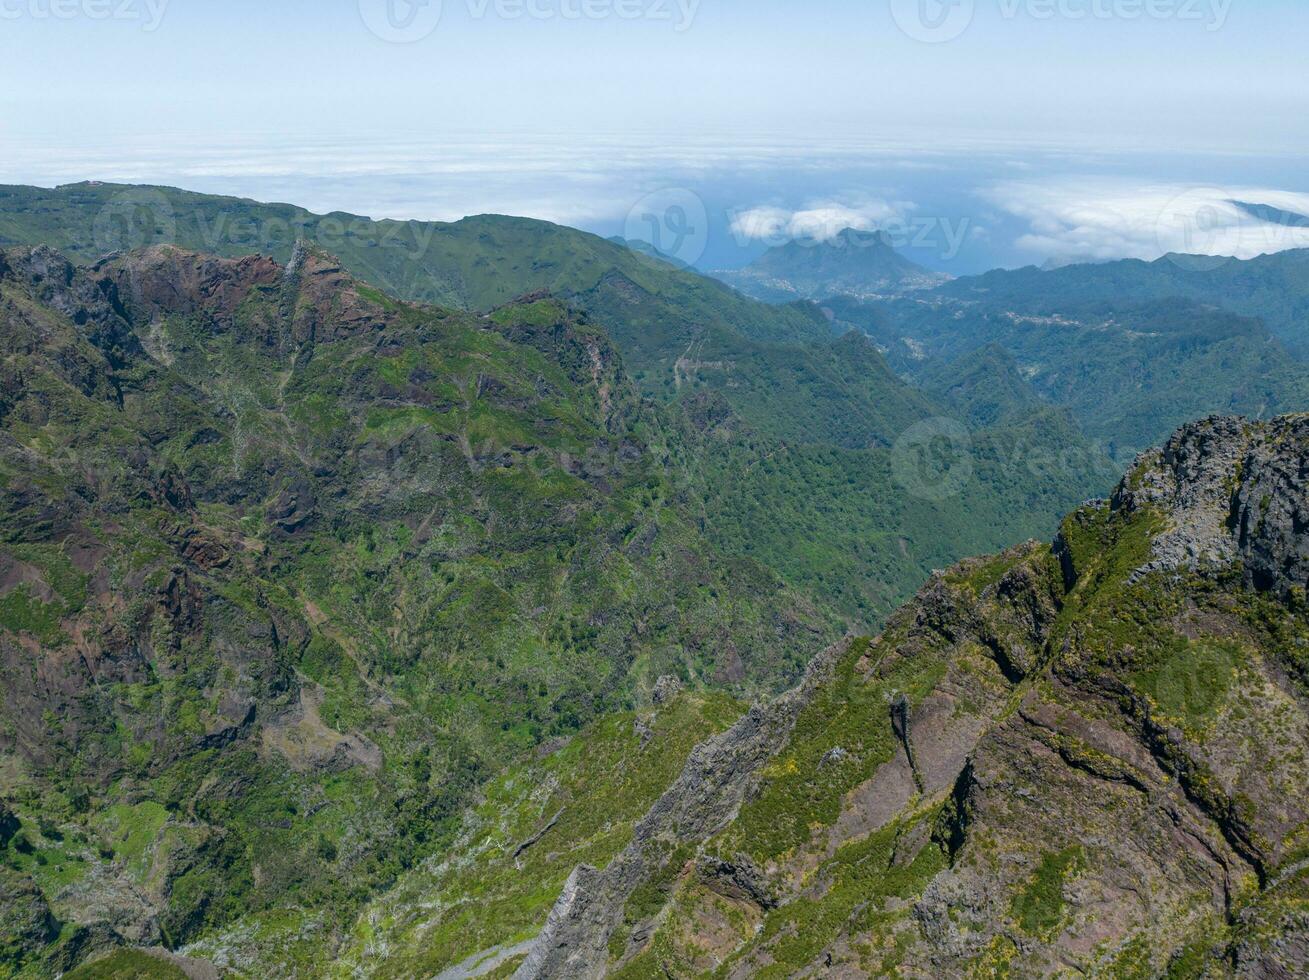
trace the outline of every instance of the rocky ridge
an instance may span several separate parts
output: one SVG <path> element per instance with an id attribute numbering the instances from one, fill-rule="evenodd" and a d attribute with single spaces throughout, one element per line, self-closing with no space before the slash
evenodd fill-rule
<path id="1" fill-rule="evenodd" d="M 1149 505 L 1168 513 L 1170 527 L 1155 539 L 1154 557 L 1144 572 L 1240 563 L 1248 586 L 1264 591 L 1303 594 L 1309 583 L 1309 543 L 1303 531 L 1309 524 L 1306 508 L 1306 462 L 1295 450 L 1309 439 L 1309 416 L 1288 416 L 1268 423 L 1252 424 L 1239 419 L 1216 417 L 1189 426 L 1172 438 L 1159 454 L 1149 454 L 1143 459 L 1136 479 L 1118 490 L 1113 506 L 1130 510 Z"/>
<path id="2" fill-rule="evenodd" d="M 1069 517 L 1055 546 L 1032 545 L 959 567 L 934 579 L 876 641 L 852 641 L 822 660 L 803 686 L 772 708 L 760 708 L 697 755 L 647 819 L 629 851 L 604 870 L 578 868 L 517 976 L 901 976 L 1050 975 L 1067 969 L 1119 976 L 1292 977 L 1309 971 L 1309 817 L 1301 789 L 1309 773 L 1309 640 L 1304 597 L 1309 495 L 1309 417 L 1260 423 L 1218 417 L 1186 426 L 1160 452 L 1144 455 L 1113 496 Z M 759 720 L 781 710 L 786 730 L 759 742 Z M 648 861 L 652 839 L 669 861 Z M 720 756 L 725 747 L 742 745 L 751 752 Z"/>
<path id="3" fill-rule="evenodd" d="M 621 922 L 624 906 L 643 879 L 670 869 L 681 846 L 701 843 L 728 823 L 756 783 L 760 768 L 783 746 L 798 716 L 846 646 L 828 649 L 813 661 L 801 686 L 772 702 L 756 705 L 728 732 L 696 747 L 679 777 L 635 829 L 633 842 L 602 871 L 581 865 L 573 873 L 516 977 L 600 976 L 608 959 L 607 942 Z M 751 872 L 719 861 L 711 873 L 727 887 L 740 887 L 758 900 L 758 891 Z"/>

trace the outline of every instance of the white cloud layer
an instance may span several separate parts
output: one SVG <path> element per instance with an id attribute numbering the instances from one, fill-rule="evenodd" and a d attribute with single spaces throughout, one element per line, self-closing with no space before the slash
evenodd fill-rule
<path id="1" fill-rule="evenodd" d="M 801 209 L 789 209 L 765 204 L 731 214 L 731 231 L 741 246 L 755 241 L 777 246 L 795 240 L 810 241 L 829 241 L 847 229 L 866 231 L 882 229 L 890 225 L 902 226 L 915 206 L 908 202 L 890 202 L 878 199 L 869 199 L 854 204 L 831 201 L 815 202 Z"/>
<path id="2" fill-rule="evenodd" d="M 1309 194 L 1264 188 L 1200 186 L 1069 177 L 1053 181 L 999 183 L 983 193 L 985 200 L 1027 223 L 1028 231 L 1017 239 L 1017 247 L 1040 258 L 1058 260 L 1105 260 L 1129 257 L 1150 260 L 1172 253 L 1248 258 L 1293 248 L 1309 247 Z"/>

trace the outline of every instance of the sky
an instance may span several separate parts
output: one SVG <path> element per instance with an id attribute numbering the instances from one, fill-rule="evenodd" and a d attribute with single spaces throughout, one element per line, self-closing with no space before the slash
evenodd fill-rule
<path id="1" fill-rule="evenodd" d="M 1305 244 L 1296 215 L 1309 212 L 1309 73 L 1304 70 L 1309 4 L 1291 0 L 418 0 L 0 0 L 0 180 L 48 185 L 87 178 L 159 182 L 381 216 L 449 219 L 490 210 L 524 214 L 629 237 L 655 212 L 657 228 L 686 213 L 706 215 L 695 235 L 655 234 L 704 267 L 738 265 L 787 235 L 823 235 L 831 224 L 893 226 L 911 256 L 949 271 L 1129 255 L 1146 258 L 1188 246 L 1244 252 Z M 1232 201 L 1261 204 L 1290 217 L 1257 219 Z"/>

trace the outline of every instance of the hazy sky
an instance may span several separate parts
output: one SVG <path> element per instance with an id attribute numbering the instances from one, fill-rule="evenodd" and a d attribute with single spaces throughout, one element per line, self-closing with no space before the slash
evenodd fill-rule
<path id="1" fill-rule="evenodd" d="M 1189 228 L 1157 230 L 1157 213 L 1194 198 L 1221 224 L 1200 243 L 1250 252 L 1269 237 L 1233 231 L 1228 199 L 1241 194 L 1298 214 L 1309 208 L 1308 2 L 1296 0 L 553 0 L 0 0 L 0 180 L 48 184 L 91 178 L 163 182 L 381 216 L 451 218 L 484 211 L 522 213 L 620 234 L 648 196 L 689 190 L 704 203 L 713 235 L 697 258 L 703 265 L 736 264 L 763 246 L 750 230 L 806 229 L 816 222 L 938 221 L 938 238 L 919 258 L 946 268 L 1129 254 L 1148 256 L 1195 240 Z M 1277 246 L 1300 243 L 1298 224 Z"/>
<path id="2" fill-rule="evenodd" d="M 70 126 L 148 134 L 161 127 L 316 130 L 469 128 L 697 132 L 709 127 L 791 133 L 847 133 L 885 126 L 1098 136 L 1117 145 L 1180 140 L 1222 148 L 1303 147 L 1309 92 L 1305 62 L 1309 6 L 1301 0 L 773 0 L 437 0 L 415 7 L 406 0 L 0 0 L 0 68 L 6 124 L 17 129 L 59 132 Z M 387 43 L 393 21 L 412 43 Z M 928 44 L 913 37 L 951 37 Z"/>

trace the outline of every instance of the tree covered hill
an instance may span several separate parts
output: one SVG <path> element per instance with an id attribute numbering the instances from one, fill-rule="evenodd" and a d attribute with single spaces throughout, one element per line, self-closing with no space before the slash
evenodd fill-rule
<path id="1" fill-rule="evenodd" d="M 1309 249 L 1291 249 L 1246 260 L 1198 255 L 1168 255 L 1154 261 L 1128 260 L 1041 270 L 1034 267 L 959 279 L 940 288 L 940 294 L 953 299 L 1005 306 L 1018 312 L 1037 314 L 1111 300 L 1131 305 L 1178 298 L 1225 309 L 1244 317 L 1261 320 L 1272 335 L 1298 356 L 1309 355 Z"/>
<path id="2" fill-rule="evenodd" d="M 897 372 L 932 392 L 949 390 L 997 351 L 1010 361 L 1029 392 L 1044 403 L 1068 409 L 1085 435 L 1121 460 L 1160 442 L 1175 427 L 1213 412 L 1233 412 L 1264 418 L 1309 408 L 1309 367 L 1297 360 L 1263 322 L 1218 306 L 1179 297 L 1134 301 L 1109 293 L 1091 300 L 1048 300 L 1033 292 L 1025 303 L 999 291 L 958 301 L 941 295 L 874 304 L 839 298 L 825 304 L 835 317 L 875 340 Z M 1029 399 L 1011 380 L 1002 384 L 1019 408 Z"/>
<path id="3" fill-rule="evenodd" d="M 1068 507 L 1110 487 L 1118 469 L 1058 411 L 1037 403 L 991 427 L 961 416 L 953 402 L 915 387 L 894 373 L 877 347 L 859 332 L 835 336 L 828 318 L 813 304 L 773 306 L 746 298 L 720 283 L 611 241 L 545 222 L 488 215 L 449 224 L 371 220 L 163 188 L 79 184 L 53 189 L 0 187 L 0 241 L 53 244 L 88 262 L 119 246 L 168 242 L 234 257 L 262 253 L 288 261 L 296 234 L 330 246 L 348 272 L 389 295 L 485 312 L 521 296 L 544 291 L 582 313 L 611 338 L 636 389 L 666 408 L 669 423 L 686 435 L 680 487 L 705 534 L 731 555 L 769 560 L 788 581 L 867 627 L 878 624 L 935 568 L 1027 536 L 1049 534 Z M 951 467 L 942 449 L 962 455 L 951 482 L 904 473 L 906 466 Z M 962 439 L 951 423 L 960 418 L 968 430 Z M 936 483 L 952 491 L 940 498 Z"/>

